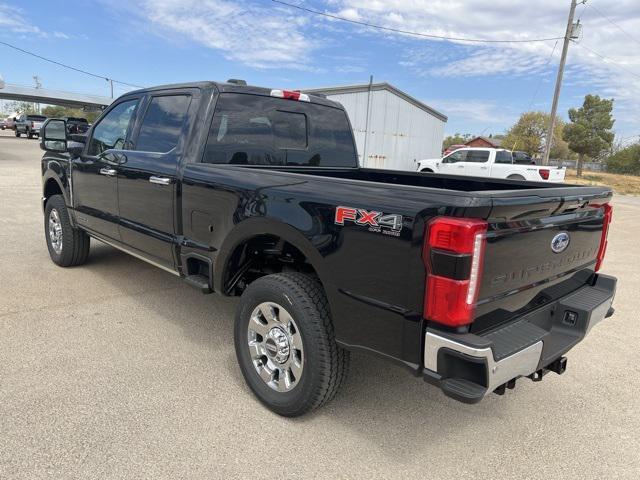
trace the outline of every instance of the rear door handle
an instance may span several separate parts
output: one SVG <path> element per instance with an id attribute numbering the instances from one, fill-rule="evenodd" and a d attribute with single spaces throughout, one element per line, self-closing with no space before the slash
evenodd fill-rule
<path id="1" fill-rule="evenodd" d="M 110 176 L 115 176 L 117 173 L 118 172 L 114 169 L 106 167 L 99 169 L 99 173 L 103 175 Z"/>
<path id="2" fill-rule="evenodd" d="M 149 177 L 149 182 L 160 185 L 167 185 L 171 184 L 171 180 L 170 178 L 154 176 L 150 176 L 152 177 Z"/>

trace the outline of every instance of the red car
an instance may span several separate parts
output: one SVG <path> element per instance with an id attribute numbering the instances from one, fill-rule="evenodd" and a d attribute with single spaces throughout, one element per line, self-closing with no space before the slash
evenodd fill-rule
<path id="1" fill-rule="evenodd" d="M 460 144 L 454 144 L 447 148 L 443 153 L 443 157 L 456 150 L 462 148 L 466 148 L 467 146 L 468 145 Z"/>

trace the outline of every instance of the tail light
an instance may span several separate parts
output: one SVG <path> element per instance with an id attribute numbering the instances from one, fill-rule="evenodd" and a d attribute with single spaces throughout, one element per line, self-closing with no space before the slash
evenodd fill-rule
<path id="1" fill-rule="evenodd" d="M 35 126 L 33 120 L 31 123 L 31 128 L 35 128 L 33 127 Z"/>
<path id="2" fill-rule="evenodd" d="M 472 322 L 478 295 L 484 259 L 487 225 L 485 221 L 477 219 L 465 219 L 446 217 L 438 217 L 429 224 L 423 248 L 423 259 L 427 271 L 426 286 L 424 301 L 424 316 L 428 319 L 452 327 L 462 326 Z"/>
<path id="3" fill-rule="evenodd" d="M 309 102 L 310 100 L 309 96 L 299 91 L 282 90 L 278 90 L 274 89 L 275 90 L 271 90 L 270 95 L 274 97 L 282 98 L 292 100 Z"/>
<path id="4" fill-rule="evenodd" d="M 612 207 L 609 203 L 601 205 L 592 205 L 594 206 L 604 208 L 603 223 L 601 238 L 595 267 L 595 271 L 599 271 L 602 265 L 605 256 L 608 243 L 608 234 L 609 228 L 612 218 Z"/>
<path id="5" fill-rule="evenodd" d="M 549 169 L 539 169 L 539 175 L 540 175 L 542 179 L 547 180 L 549 179 L 550 171 Z"/>

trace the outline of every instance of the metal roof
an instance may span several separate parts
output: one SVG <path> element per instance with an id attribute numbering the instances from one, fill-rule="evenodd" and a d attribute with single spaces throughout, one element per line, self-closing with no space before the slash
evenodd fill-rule
<path id="1" fill-rule="evenodd" d="M 307 93 L 317 93 L 329 95 L 367 92 L 371 88 L 372 91 L 386 90 L 398 96 L 408 102 L 434 116 L 445 122 L 449 119 L 447 116 L 413 97 L 394 86 L 386 82 L 370 84 L 357 84 L 341 86 L 336 86 L 320 88 L 302 89 Z"/>
<path id="2" fill-rule="evenodd" d="M 73 107 L 101 108 L 111 103 L 113 99 L 101 96 L 58 91 L 46 89 L 22 86 L 9 84 L 5 84 L 0 90 L 0 98 L 10 100 L 37 102 L 47 104 L 52 104 Z"/>

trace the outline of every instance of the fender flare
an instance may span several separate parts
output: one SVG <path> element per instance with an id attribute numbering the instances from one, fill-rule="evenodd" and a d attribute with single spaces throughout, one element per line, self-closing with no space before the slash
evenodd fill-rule
<path id="1" fill-rule="evenodd" d="M 252 238 L 262 235 L 272 235 L 278 237 L 297 248 L 306 258 L 318 275 L 321 282 L 326 289 L 329 276 L 325 268 L 323 258 L 319 251 L 314 247 L 310 240 L 294 227 L 279 220 L 261 217 L 252 217 L 241 222 L 227 235 L 215 258 L 214 265 L 214 289 L 224 295 L 223 283 L 231 256 L 238 246 Z"/>
<path id="2" fill-rule="evenodd" d="M 66 187 L 65 183 L 60 177 L 58 173 L 53 170 L 49 169 L 43 174 L 42 189 L 42 193 L 43 199 L 45 196 L 46 186 L 50 181 L 54 181 L 58 186 L 62 193 L 66 205 L 69 207 L 71 206 L 68 189 Z"/>

